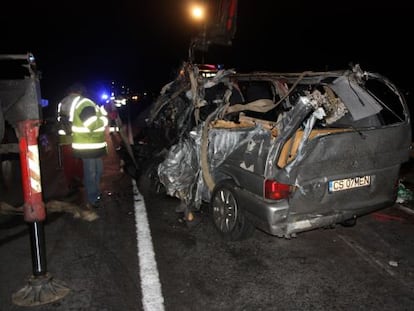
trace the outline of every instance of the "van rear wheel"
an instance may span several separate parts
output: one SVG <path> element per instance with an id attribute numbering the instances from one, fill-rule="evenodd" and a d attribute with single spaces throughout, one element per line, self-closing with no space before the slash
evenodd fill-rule
<path id="1" fill-rule="evenodd" d="M 240 208 L 239 199 L 235 190 L 236 186 L 232 180 L 225 180 L 216 185 L 212 193 L 210 204 L 210 216 L 215 227 L 224 239 L 232 241 L 236 241 L 249 238 L 253 235 L 255 228 L 246 217 L 244 211 Z"/>

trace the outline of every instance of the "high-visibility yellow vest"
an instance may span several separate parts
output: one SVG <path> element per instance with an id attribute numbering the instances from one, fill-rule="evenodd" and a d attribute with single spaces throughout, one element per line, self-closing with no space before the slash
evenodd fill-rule
<path id="1" fill-rule="evenodd" d="M 80 157 L 99 157 L 107 153 L 107 144 L 105 138 L 105 128 L 107 127 L 108 123 L 107 113 L 104 108 L 97 105 L 90 99 L 80 96 L 76 96 L 72 101 L 70 108 L 68 121 L 72 124 L 71 129 L 73 155 Z"/>

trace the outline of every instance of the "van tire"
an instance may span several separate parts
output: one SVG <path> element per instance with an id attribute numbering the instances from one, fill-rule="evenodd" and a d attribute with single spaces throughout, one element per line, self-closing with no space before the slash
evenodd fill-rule
<path id="1" fill-rule="evenodd" d="M 158 172 L 158 165 L 164 160 L 161 158 L 156 158 L 146 162 L 143 166 L 145 168 L 140 175 L 139 180 L 140 190 L 144 196 L 147 195 L 166 195 L 166 190 L 164 186 L 159 179 Z"/>
<path id="2" fill-rule="evenodd" d="M 222 237 L 223 239 L 231 241 L 238 241 L 250 238 L 254 234 L 255 228 L 252 224 L 246 217 L 244 211 L 240 208 L 239 199 L 235 190 L 236 186 L 232 180 L 225 180 L 218 183 L 213 190 L 210 201 L 209 214 L 215 227 Z"/>

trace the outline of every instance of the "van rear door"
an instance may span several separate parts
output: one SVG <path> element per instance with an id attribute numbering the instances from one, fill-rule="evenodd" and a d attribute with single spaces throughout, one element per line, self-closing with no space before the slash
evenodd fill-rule
<path id="1" fill-rule="evenodd" d="M 377 209 L 391 205 L 395 201 L 400 165 L 408 160 L 411 141 L 411 130 L 408 110 L 403 97 L 390 81 L 379 75 L 368 76 L 374 82 L 361 85 L 347 77 L 338 77 L 328 86 L 345 105 L 347 110 L 344 116 L 328 125 L 324 122 L 315 121 L 315 112 L 304 120 L 286 140 L 279 142 L 275 168 L 267 168 L 268 175 L 283 183 L 295 185 L 296 190 L 289 201 L 289 215 L 298 219 L 346 213 L 348 215 L 361 215 Z M 285 128 L 292 132 L 292 127 L 288 122 Z"/>

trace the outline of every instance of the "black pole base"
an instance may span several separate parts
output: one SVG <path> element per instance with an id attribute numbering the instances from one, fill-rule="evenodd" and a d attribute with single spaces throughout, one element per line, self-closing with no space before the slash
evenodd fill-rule
<path id="1" fill-rule="evenodd" d="M 46 304 L 56 301 L 62 298 L 68 294 L 70 290 L 64 282 L 54 279 L 48 272 L 44 275 L 40 276 L 36 276 L 32 275 L 29 279 L 27 285 L 22 288 L 12 295 L 12 301 L 15 305 L 24 306 L 34 306 Z"/>

